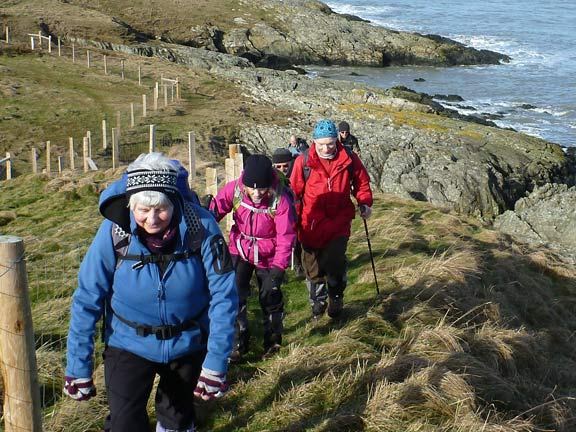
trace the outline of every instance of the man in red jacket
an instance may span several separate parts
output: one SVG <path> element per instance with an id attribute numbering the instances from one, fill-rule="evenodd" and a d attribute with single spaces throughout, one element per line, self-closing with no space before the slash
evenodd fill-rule
<path id="1" fill-rule="evenodd" d="M 354 196 L 358 204 L 360 216 L 366 220 L 370 215 L 373 201 L 368 172 L 357 155 L 353 151 L 345 150 L 338 138 L 338 131 L 335 124 L 329 120 L 322 120 L 315 127 L 313 134 L 313 141 L 307 154 L 300 155 L 295 161 L 290 180 L 296 201 L 296 210 L 299 220 L 297 228 L 298 239 L 302 244 L 302 262 L 306 276 L 313 316 L 316 320 L 328 309 L 328 315 L 334 319 L 342 313 L 344 292 L 347 282 L 347 264 L 346 255 L 347 243 L 351 233 L 351 223 L 355 216 L 355 207 L 350 197 Z"/>

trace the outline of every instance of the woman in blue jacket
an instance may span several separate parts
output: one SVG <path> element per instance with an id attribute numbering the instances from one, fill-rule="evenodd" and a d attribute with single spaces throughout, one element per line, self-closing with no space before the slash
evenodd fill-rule
<path id="1" fill-rule="evenodd" d="M 146 406 L 156 375 L 160 376 L 156 398 L 157 432 L 172 431 L 190 432 L 194 430 L 193 395 L 206 400 L 222 396 L 227 390 L 226 374 L 234 340 L 234 325 L 238 302 L 233 269 L 228 250 L 219 228 L 212 215 L 199 206 L 184 200 L 177 186 L 178 173 L 172 161 L 158 153 L 142 154 L 128 167 L 127 176 L 109 186 L 100 196 L 100 211 L 105 217 L 80 267 L 78 288 L 74 292 L 68 338 L 67 362 L 64 393 L 77 400 L 87 400 L 96 394 L 92 379 L 95 325 L 104 315 L 105 329 L 104 373 L 110 414 L 105 428 L 114 432 L 146 432 L 149 427 Z"/>

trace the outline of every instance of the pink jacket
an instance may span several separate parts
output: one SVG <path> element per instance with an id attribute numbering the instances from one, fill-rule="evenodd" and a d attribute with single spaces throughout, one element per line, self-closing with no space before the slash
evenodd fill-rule
<path id="1" fill-rule="evenodd" d="M 230 238 L 229 249 L 231 254 L 236 255 L 260 268 L 270 268 L 274 266 L 284 270 L 289 266 L 292 249 L 295 243 L 296 235 L 294 228 L 295 220 L 295 213 L 292 199 L 286 188 L 282 188 L 281 196 L 277 203 L 276 209 L 273 216 L 266 210 L 273 201 L 272 197 L 267 197 L 258 204 L 253 203 L 249 197 L 242 192 L 242 174 L 239 179 L 229 182 L 218 193 L 210 205 L 219 222 L 228 213 L 233 211 L 234 224 L 230 231 Z M 237 198 L 243 203 L 234 211 L 234 197 L 237 184 L 241 195 Z M 276 190 L 279 180 L 276 172 L 272 188 Z M 261 212 L 251 210 L 250 206 L 261 211 Z"/>

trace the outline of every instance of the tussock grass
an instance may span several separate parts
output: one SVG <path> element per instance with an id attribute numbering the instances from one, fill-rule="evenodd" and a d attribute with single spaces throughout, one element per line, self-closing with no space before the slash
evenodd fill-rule
<path id="1" fill-rule="evenodd" d="M 576 328 L 574 301 L 576 271 L 548 251 L 517 245 L 477 222 L 424 204 L 381 194 L 368 225 L 381 294 L 377 297 L 363 223 L 355 220 L 349 247 L 349 278 L 343 319 L 312 322 L 304 282 L 289 273 L 285 291 L 287 302 L 285 344 L 280 354 L 269 360 L 260 360 L 259 306 L 254 297 L 248 307 L 254 323 L 252 347 L 247 363 L 231 366 L 228 376 L 233 385 L 229 396 L 214 403 L 199 403 L 198 430 L 227 431 L 538 431 L 572 431 L 575 427 L 576 350 L 572 339 Z M 0 202 L 17 214 L 1 230 L 25 237 L 42 389 L 48 407 L 45 413 L 45 431 L 99 431 L 106 415 L 105 394 L 99 357 L 96 380 L 100 396 L 93 402 L 80 404 L 60 397 L 69 304 L 79 263 L 101 219 L 95 213 L 99 191 L 120 173 L 93 173 L 92 177 L 72 176 L 65 181 L 38 177 L 19 178 L 1 186 L 11 194 L 0 194 Z"/>

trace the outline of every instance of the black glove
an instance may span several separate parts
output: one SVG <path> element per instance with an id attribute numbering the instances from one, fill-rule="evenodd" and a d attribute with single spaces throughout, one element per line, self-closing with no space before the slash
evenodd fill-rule
<path id="1" fill-rule="evenodd" d="M 283 296 L 280 288 L 284 279 L 285 271 L 277 267 L 272 267 L 267 278 L 263 281 L 260 296 L 261 304 L 266 308 L 269 313 L 280 312 L 283 310 Z"/>

